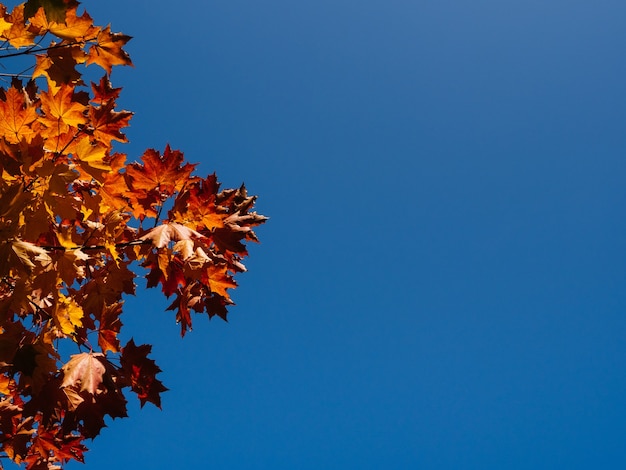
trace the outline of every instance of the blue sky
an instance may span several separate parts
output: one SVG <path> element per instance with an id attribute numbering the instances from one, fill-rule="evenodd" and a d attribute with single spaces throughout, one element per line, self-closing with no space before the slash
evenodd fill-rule
<path id="1" fill-rule="evenodd" d="M 142 468 L 290 469 L 401 468 L 440 469 L 619 468 L 626 467 L 626 267 L 625 244 L 626 103 L 625 82 L 626 5 L 623 1 L 403 0 L 232 1 L 87 0 L 83 3 L 96 21 L 135 37 L 128 46 L 136 68 L 113 71 L 113 85 L 124 87 L 120 104 L 135 113 L 124 150 L 132 161 L 147 148 L 179 147 L 203 176 L 215 171 L 225 186 L 245 185 L 259 197 L 258 210 L 272 219 L 257 232 L 263 243 L 250 247 L 249 272 L 241 277 L 229 323 L 196 317 L 193 332 L 181 340 L 169 304 L 154 290 L 128 300 L 123 318 L 126 338 L 151 343 L 168 391 L 163 398 L 163 409 L 131 407 L 129 420 L 115 420 L 89 447 L 87 469 Z"/>

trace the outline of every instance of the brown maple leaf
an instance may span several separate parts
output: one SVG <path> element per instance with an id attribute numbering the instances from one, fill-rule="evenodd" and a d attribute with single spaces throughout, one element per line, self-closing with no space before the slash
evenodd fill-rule
<path id="1" fill-rule="evenodd" d="M 182 289 L 179 289 L 173 303 L 166 310 L 176 310 L 176 322 L 181 326 L 181 337 L 184 337 L 187 331 L 191 331 L 192 327 L 192 322 L 190 308 L 192 308 L 198 311 L 202 311 L 204 307 L 203 305 L 198 305 L 197 299 L 202 296 L 201 287 L 197 281 L 193 283 L 189 284 Z"/>
<path id="2" fill-rule="evenodd" d="M 70 84 L 76 86 L 82 84 L 81 74 L 75 69 L 75 65 L 86 62 L 86 54 L 80 45 L 71 45 L 73 46 L 55 48 L 48 50 L 46 54 L 40 54 L 36 56 L 36 65 L 33 71 L 33 78 L 44 76 L 49 79 L 48 83 L 50 88 L 55 91 L 59 88 L 61 84 Z"/>
<path id="3" fill-rule="evenodd" d="M 31 273 L 38 265 L 51 263 L 51 259 L 46 250 L 30 242 L 17 239 L 8 243 L 0 244 L 0 274 L 6 275 L 10 272 L 11 266 L 17 272 L 23 272 L 27 274 Z M 6 259 L 3 255 L 4 247 L 6 250 Z"/>
<path id="4" fill-rule="evenodd" d="M 98 370 L 96 376 L 101 377 L 101 381 L 94 395 L 87 390 L 79 390 L 80 381 L 74 386 L 61 387 L 67 399 L 67 405 L 62 425 L 65 432 L 78 431 L 86 438 L 92 438 L 98 435 L 101 429 L 105 426 L 104 417 L 108 415 L 113 418 L 127 416 L 126 407 L 126 401 L 120 389 L 124 386 L 123 379 L 112 365 L 106 361 L 103 355 L 93 353 L 96 360 L 100 360 L 105 369 L 102 373 Z"/>

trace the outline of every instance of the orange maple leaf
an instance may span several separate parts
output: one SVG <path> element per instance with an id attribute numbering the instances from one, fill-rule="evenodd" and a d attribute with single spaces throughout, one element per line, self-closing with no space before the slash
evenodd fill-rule
<path id="1" fill-rule="evenodd" d="M 21 4 L 14 7 L 13 11 L 5 19 L 12 26 L 9 28 L 4 30 L 0 36 L 0 38 L 7 40 L 11 46 L 18 48 L 34 44 L 34 39 L 36 34 L 25 21 L 24 14 L 24 4 Z"/>
<path id="2" fill-rule="evenodd" d="M 133 215 L 138 218 L 153 217 L 157 215 L 155 208 L 177 191 L 181 190 L 189 180 L 190 174 L 196 166 L 188 163 L 182 166 L 184 159 L 182 152 L 173 150 L 167 145 L 163 155 L 153 149 L 146 150 L 142 157 L 142 163 L 133 163 L 127 166 L 125 174 L 128 186 L 132 191 L 128 194 L 133 210 Z"/>
<path id="3" fill-rule="evenodd" d="M 215 175 L 211 175 L 205 179 L 199 179 L 192 181 L 186 186 L 185 191 L 178 194 L 174 202 L 174 206 L 169 213 L 172 220 L 186 224 L 194 224 L 198 230 L 206 231 L 211 231 L 217 228 L 224 227 L 224 221 L 229 215 L 228 211 L 225 207 L 216 204 L 217 191 L 219 186 Z"/>
<path id="4" fill-rule="evenodd" d="M 119 96 L 122 89 L 121 87 L 117 88 L 113 88 L 109 79 L 107 75 L 104 75 L 98 84 L 91 82 L 91 86 L 93 93 L 93 97 L 91 101 L 97 103 L 101 105 L 111 100 L 116 100 Z"/>
<path id="5" fill-rule="evenodd" d="M 110 163 L 112 167 L 112 171 L 105 174 L 103 183 L 98 192 L 99 195 L 102 199 L 102 211 L 119 210 L 126 210 L 129 206 L 129 200 L 126 195 L 129 191 L 124 174 L 119 172 L 114 166 L 116 162 L 125 160 L 125 155 L 121 154 L 113 154 Z"/>
<path id="6" fill-rule="evenodd" d="M 104 174 L 109 172 L 111 169 L 109 162 L 108 147 L 98 142 L 92 142 L 88 136 L 83 136 L 71 144 L 67 150 L 74 154 L 74 161 L 79 165 L 78 169 L 80 173 L 80 178 L 88 180 L 92 177 L 101 182 L 105 179 Z M 87 178 L 85 174 L 89 175 Z"/>
<path id="7" fill-rule="evenodd" d="M 183 153 L 176 150 L 172 150 L 168 144 L 162 156 L 157 150 L 151 149 L 146 150 L 141 158 L 144 164 L 134 163 L 130 164 L 127 169 L 127 174 L 130 182 L 129 186 L 134 190 L 148 192 L 154 190 L 171 195 L 182 188 L 188 180 L 191 173 L 196 165 L 187 163 L 181 166 L 184 161 Z"/>
<path id="8" fill-rule="evenodd" d="M 113 139 L 120 142 L 128 142 L 127 137 L 119 130 L 128 126 L 133 113 L 128 111 L 121 111 L 117 112 L 113 110 L 115 103 L 112 99 L 101 106 L 91 106 L 89 109 L 89 122 L 90 126 L 89 131 L 96 139 L 109 146 Z"/>
<path id="9" fill-rule="evenodd" d="M 10 143 L 19 143 L 22 138 L 29 138 L 34 134 L 34 130 L 31 128 L 31 124 L 38 119 L 38 116 L 35 107 L 26 104 L 24 93 L 14 87 L 10 87 L 5 94 L 4 99 L 0 100 L 0 137 L 4 138 Z"/>
<path id="10" fill-rule="evenodd" d="M 86 109 L 85 105 L 76 101 L 73 86 L 63 84 L 56 93 L 50 92 L 41 92 L 41 107 L 45 115 L 39 119 L 50 131 L 52 135 L 59 135 L 69 131 L 70 127 L 76 128 L 87 121 L 86 117 L 84 113 Z"/>
<path id="11" fill-rule="evenodd" d="M 122 48 L 132 37 L 118 33 L 111 33 L 109 26 L 97 33 L 96 44 L 92 45 L 89 51 L 87 62 L 88 65 L 94 63 L 101 66 L 110 75 L 113 65 L 133 65 L 129 56 Z"/>
<path id="12" fill-rule="evenodd" d="M 228 266 L 224 264 L 221 265 L 209 264 L 203 275 L 202 282 L 210 287 L 211 292 L 220 296 L 227 301 L 231 301 L 230 297 L 226 290 L 230 288 L 236 288 L 237 284 L 228 272 Z"/>

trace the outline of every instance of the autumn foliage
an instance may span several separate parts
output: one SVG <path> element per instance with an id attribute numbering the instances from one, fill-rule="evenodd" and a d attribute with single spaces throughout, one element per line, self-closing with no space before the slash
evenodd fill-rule
<path id="1" fill-rule="evenodd" d="M 137 162 L 127 163 L 127 156 L 113 149 L 128 140 L 123 132 L 133 113 L 117 108 L 121 88 L 114 88 L 109 79 L 113 66 L 132 64 L 124 48 L 130 37 L 96 26 L 75 0 L 31 0 L 10 10 L 0 4 L 0 63 L 7 66 L 12 59 L 31 58 L 34 62 L 27 71 L 8 79 L 0 92 L 0 380 L 0 450 L 4 458 L 32 469 L 56 469 L 71 459 L 82 461 L 86 439 L 97 436 L 108 418 L 126 417 L 127 392 L 135 392 L 142 406 L 148 402 L 160 407 L 163 384 L 156 377 L 161 370 L 149 357 L 151 345 L 136 345 L 132 339 L 122 347 L 119 338 L 124 295 L 136 294 L 135 277 L 144 274 L 149 288 L 160 287 L 183 335 L 192 328 L 192 311 L 225 318 L 231 301 L 229 290 L 237 286 L 232 276 L 245 270 L 242 260 L 247 254 L 245 241 L 257 241 L 253 228 L 267 219 L 252 211 L 255 199 L 243 188 L 222 190 L 214 174 L 204 178 L 193 175 L 196 166 L 185 162 L 182 153 L 167 146 L 163 151 L 147 149 Z M 83 83 L 86 65 L 102 69 L 105 75 L 89 84 Z M 63 358 L 59 347 L 73 343 L 75 354 Z"/>

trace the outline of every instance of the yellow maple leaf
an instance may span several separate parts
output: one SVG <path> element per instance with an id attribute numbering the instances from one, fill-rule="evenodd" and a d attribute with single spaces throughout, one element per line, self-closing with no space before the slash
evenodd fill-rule
<path id="1" fill-rule="evenodd" d="M 80 328 L 82 325 L 82 319 L 84 315 L 83 309 L 77 302 L 72 299 L 67 297 L 60 292 L 52 314 L 53 319 L 62 332 L 67 335 L 71 335 L 76 332 L 76 328 Z"/>
<path id="2" fill-rule="evenodd" d="M 9 377 L 6 375 L 2 374 L 1 376 L 0 374 L 0 394 L 8 395 L 10 393 L 10 389 L 9 387 L 11 383 L 13 380 Z"/>
<path id="3" fill-rule="evenodd" d="M 96 37 L 99 31 L 99 28 L 93 26 L 93 21 L 86 11 L 81 17 L 76 16 L 77 6 L 75 6 L 67 10 L 65 20 L 63 23 L 52 21 L 48 24 L 48 30 L 53 34 L 63 39 L 69 40 L 84 39 L 90 39 Z"/>
<path id="4" fill-rule="evenodd" d="M 4 18 L 4 17 L 6 13 L 6 8 L 4 5 L 0 6 L 0 36 L 2 35 L 11 28 L 12 24 L 13 23 L 7 22 Z"/>
<path id="5" fill-rule="evenodd" d="M 110 172 L 112 168 L 109 162 L 107 147 L 99 142 L 92 142 L 89 136 L 83 136 L 78 142 L 71 147 L 71 151 L 74 155 L 76 163 L 79 165 L 82 179 L 95 178 L 98 182 L 103 182 L 105 177 L 104 172 Z M 83 171 L 90 177 L 85 178 Z"/>

